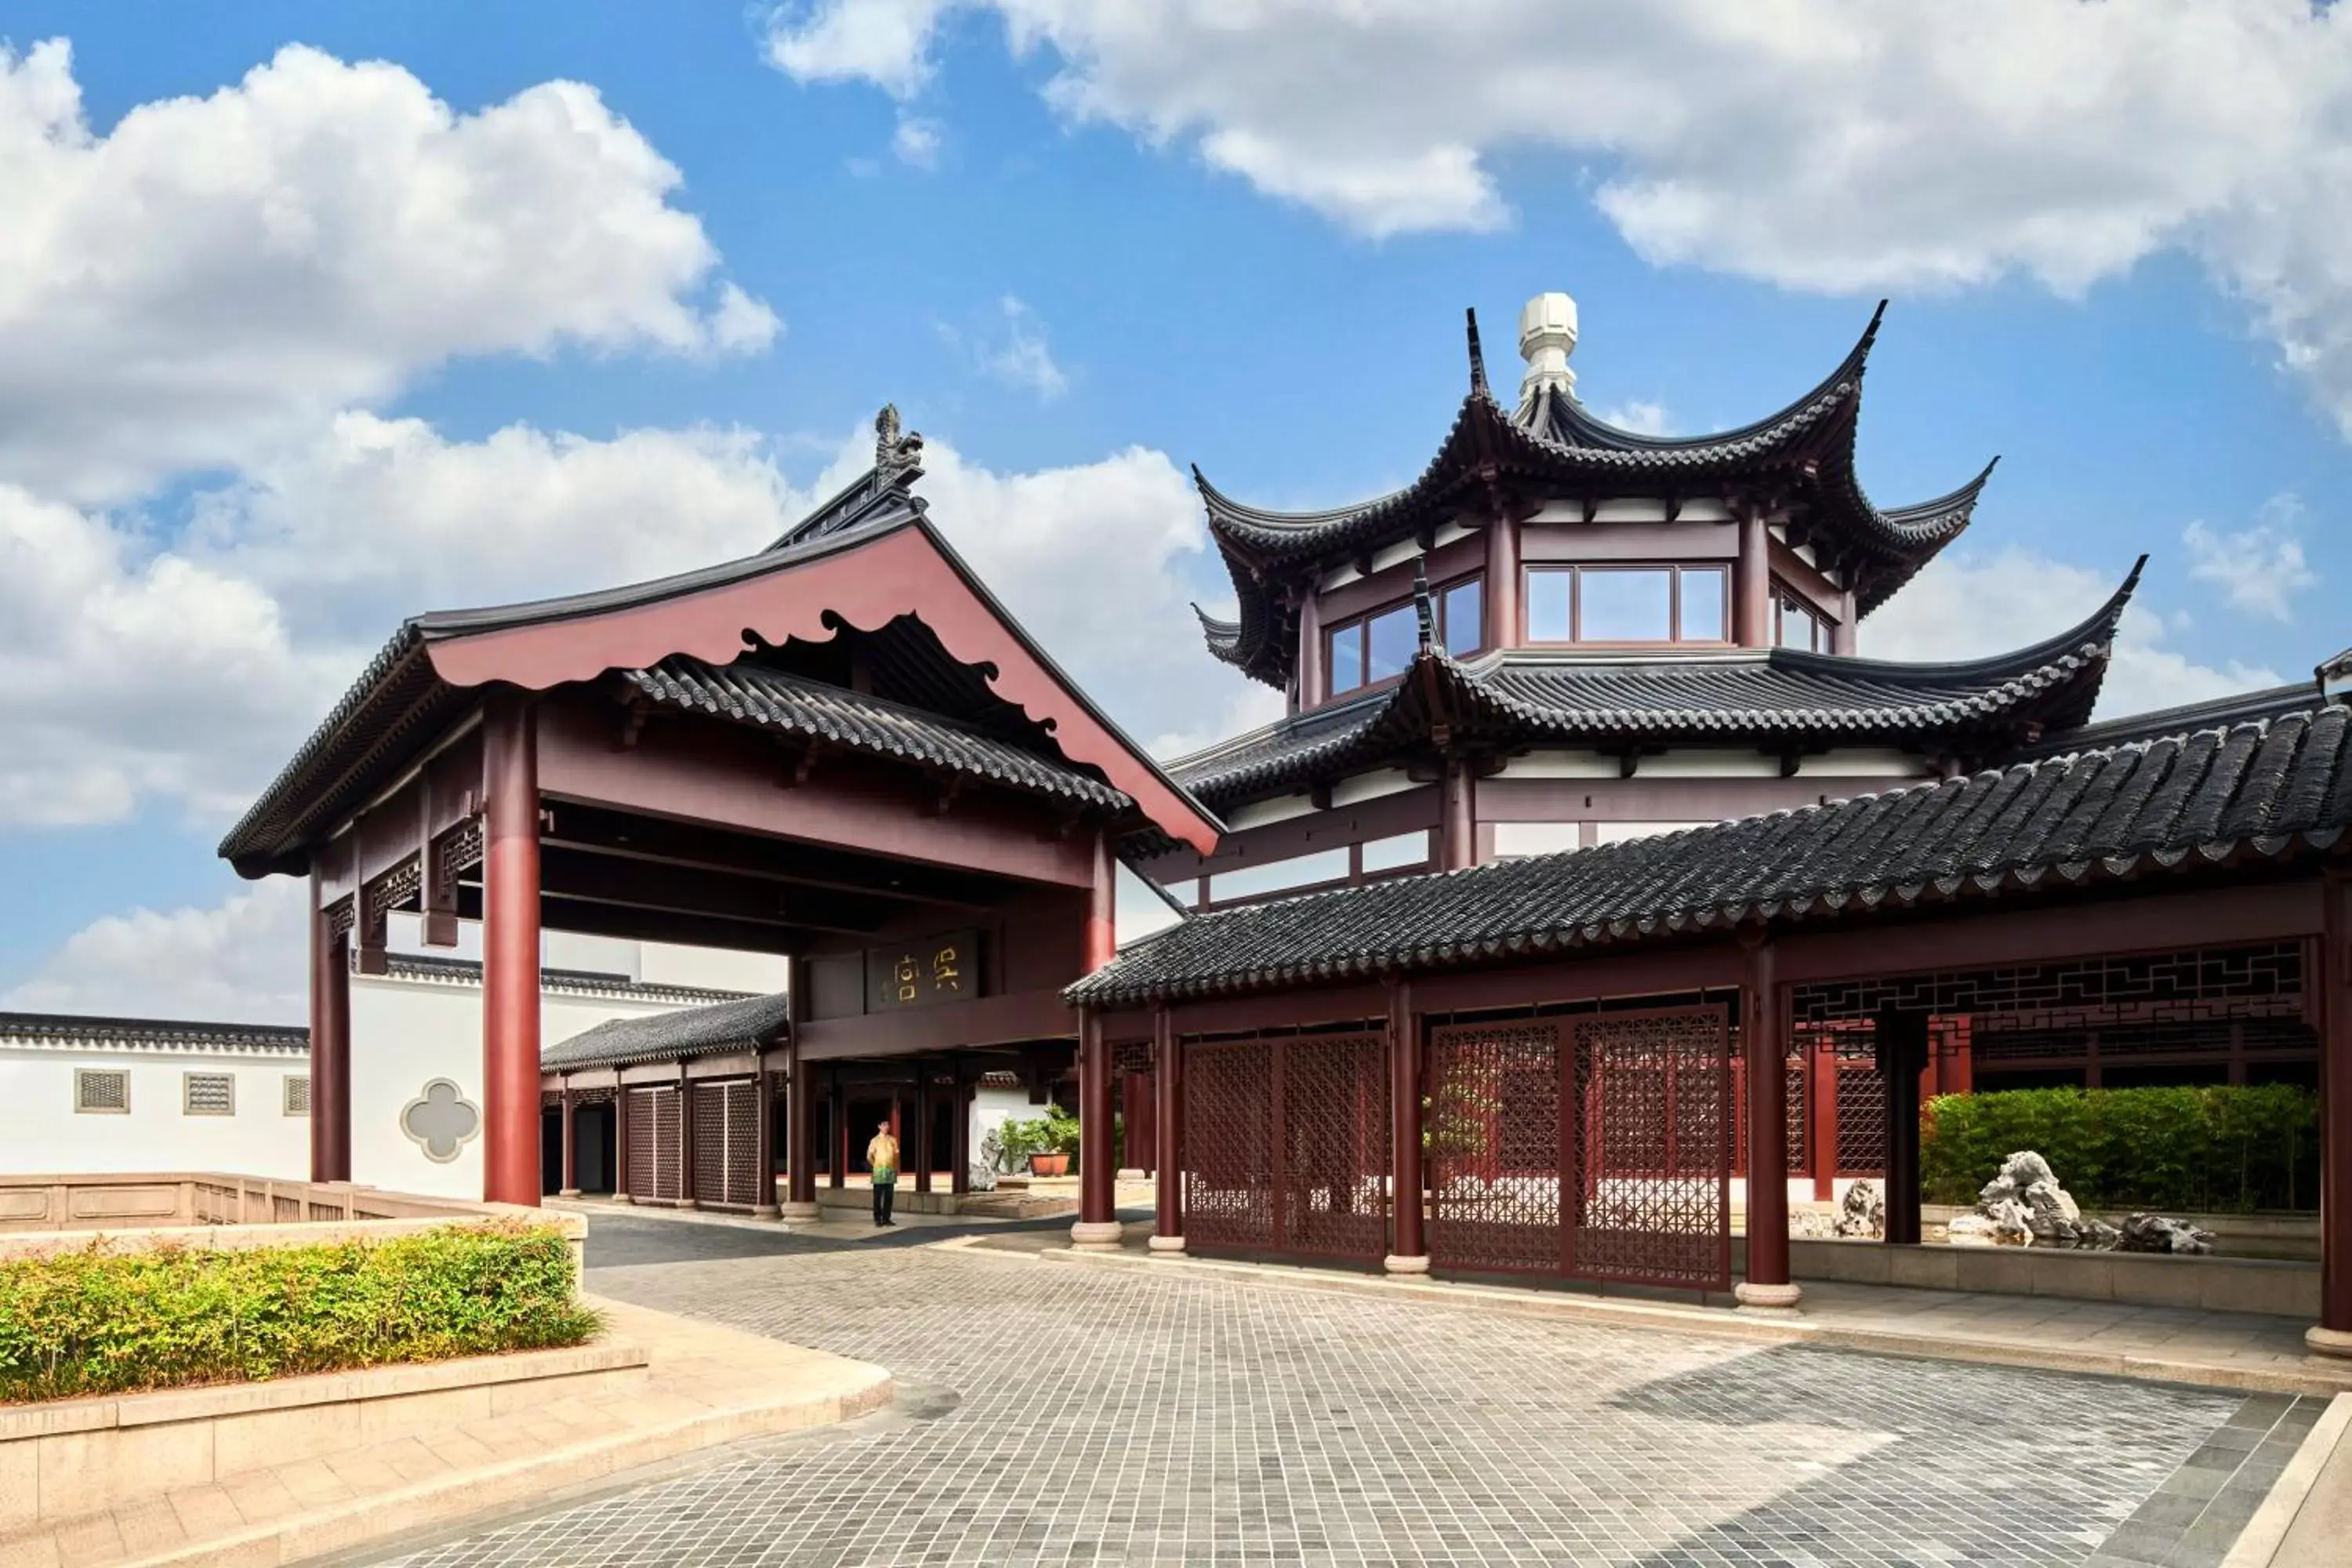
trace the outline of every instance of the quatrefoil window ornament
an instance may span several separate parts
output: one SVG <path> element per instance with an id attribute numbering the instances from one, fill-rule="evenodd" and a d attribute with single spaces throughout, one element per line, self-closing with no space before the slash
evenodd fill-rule
<path id="1" fill-rule="evenodd" d="M 455 1161 L 463 1146 L 479 1132 L 482 1119 L 478 1105 L 465 1098 L 453 1079 L 439 1078 L 427 1081 L 419 1097 L 407 1103 L 400 1116 L 401 1130 L 432 1162 L 446 1163 Z"/>

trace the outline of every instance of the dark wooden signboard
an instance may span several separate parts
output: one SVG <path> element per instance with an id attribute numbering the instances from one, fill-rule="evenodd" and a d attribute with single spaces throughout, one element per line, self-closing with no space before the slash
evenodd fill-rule
<path id="1" fill-rule="evenodd" d="M 980 994 L 979 933 L 976 930 L 959 930 L 866 951 L 867 1012 L 877 1013 L 962 1001 Z"/>

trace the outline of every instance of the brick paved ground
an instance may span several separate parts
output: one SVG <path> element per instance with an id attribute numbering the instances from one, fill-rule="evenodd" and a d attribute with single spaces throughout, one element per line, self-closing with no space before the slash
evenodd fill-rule
<path id="1" fill-rule="evenodd" d="M 597 1258 L 645 1255 L 623 1228 L 663 1222 L 600 1220 L 591 1240 L 591 1289 L 632 1301 L 707 1317 L 890 1366 L 911 1390 L 940 1389 L 936 1410 L 735 1454 L 706 1470 L 597 1499 L 400 1559 L 408 1568 L 606 1563 L 1477 1563 L 2033 1565 L 2117 1561 L 2219 1563 L 2210 1540 L 2179 1539 L 2233 1474 L 2194 1471 L 2258 1448 L 2294 1403 L 2123 1381 L 1738 1343 L 1313 1292 L 1164 1269 L 1076 1268 L 961 1248 L 837 1249 L 604 1268 Z"/>

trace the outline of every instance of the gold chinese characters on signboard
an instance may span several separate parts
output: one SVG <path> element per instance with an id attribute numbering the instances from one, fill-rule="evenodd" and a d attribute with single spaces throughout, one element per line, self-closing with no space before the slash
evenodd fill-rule
<path id="1" fill-rule="evenodd" d="M 979 994 L 979 932 L 968 930 L 938 934 L 887 947 L 867 950 L 868 1011 L 883 1011 L 964 1000 Z"/>

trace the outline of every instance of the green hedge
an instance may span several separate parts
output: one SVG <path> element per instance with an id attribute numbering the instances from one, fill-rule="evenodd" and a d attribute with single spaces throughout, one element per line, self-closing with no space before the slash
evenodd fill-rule
<path id="1" fill-rule="evenodd" d="M 2031 1149 L 2046 1157 L 2061 1183 L 2085 1208 L 2219 1212 L 2316 1208 L 2318 1185 L 2318 1102 L 2313 1091 L 2294 1086 L 2027 1089 L 1936 1098 L 1926 1106 L 1922 1140 L 1923 1187 L 1927 1202 L 1969 1205 L 2010 1153 Z"/>
<path id="2" fill-rule="evenodd" d="M 217 1251 L 173 1247 L 138 1252 L 109 1250 L 102 1242 L 81 1250 L 0 1262 L 0 1402 L 79 1397 L 575 1344 L 591 1338 L 601 1327 L 596 1314 L 577 1303 L 570 1247 L 560 1230 L 513 1222 L 450 1227 L 388 1239 Z"/>

